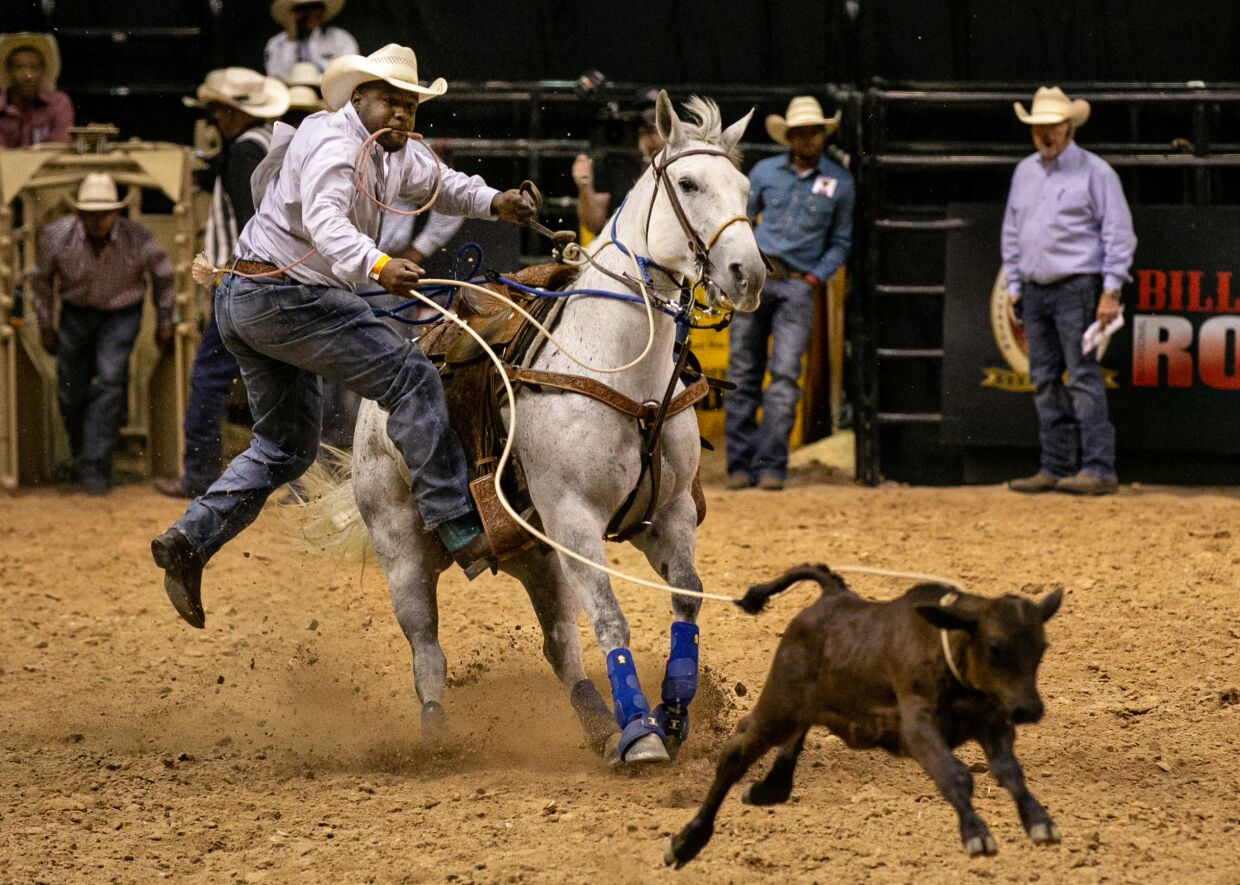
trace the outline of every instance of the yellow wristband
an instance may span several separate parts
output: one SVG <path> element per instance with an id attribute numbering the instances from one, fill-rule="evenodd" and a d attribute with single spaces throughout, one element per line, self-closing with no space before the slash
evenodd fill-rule
<path id="1" fill-rule="evenodd" d="M 391 259 L 389 255 L 383 255 L 375 262 L 368 275 L 373 280 L 378 281 L 380 274 Z"/>

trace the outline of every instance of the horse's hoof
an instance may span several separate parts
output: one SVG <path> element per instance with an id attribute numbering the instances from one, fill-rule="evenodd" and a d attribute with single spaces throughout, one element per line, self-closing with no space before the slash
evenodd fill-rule
<path id="1" fill-rule="evenodd" d="M 998 853 L 997 841 L 988 833 L 983 836 L 976 836 L 969 839 L 964 843 L 965 850 L 969 857 L 986 856 L 992 856 Z"/>
<path id="2" fill-rule="evenodd" d="M 622 758 L 619 751 L 620 733 L 616 732 L 607 737 L 603 752 L 603 759 L 610 767 L 617 768 L 623 765 L 639 763 L 670 763 L 670 757 L 660 738 L 654 734 L 647 734 L 634 741 Z"/>
<path id="3" fill-rule="evenodd" d="M 1057 826 L 1053 823 L 1041 823 L 1031 826 L 1027 834 L 1033 843 L 1039 845 L 1057 844 L 1062 840 Z"/>
<path id="4" fill-rule="evenodd" d="M 426 742 L 437 742 L 443 739 L 447 732 L 447 725 L 446 714 L 441 704 L 435 701 L 428 701 L 421 708 L 421 739 Z"/>

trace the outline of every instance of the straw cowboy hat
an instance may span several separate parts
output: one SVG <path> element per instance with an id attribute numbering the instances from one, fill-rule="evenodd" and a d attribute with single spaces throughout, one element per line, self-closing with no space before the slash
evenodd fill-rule
<path id="1" fill-rule="evenodd" d="M 324 71 L 322 81 L 322 95 L 329 109 L 337 110 L 347 103 L 356 87 L 367 82 L 381 80 L 400 89 L 417 94 L 422 102 L 444 94 L 448 88 L 444 78 L 438 78 L 428 87 L 419 85 L 416 56 L 412 49 L 395 44 L 388 44 L 369 56 L 347 55 L 333 60 Z"/>
<path id="2" fill-rule="evenodd" d="M 8 69 L 8 62 L 11 55 L 22 48 L 36 51 L 43 57 L 45 65 L 44 88 L 50 91 L 55 91 L 61 63 L 57 42 L 53 34 L 21 32 L 16 33 L 0 35 L 0 89 L 7 90 L 10 84 Z"/>
<path id="3" fill-rule="evenodd" d="M 285 80 L 289 90 L 290 102 L 289 109 L 317 111 L 325 108 L 319 92 L 322 76 L 317 66 L 309 62 L 299 62 L 292 65 Z"/>
<path id="4" fill-rule="evenodd" d="M 273 119 L 282 116 L 289 108 L 289 90 L 282 81 L 273 77 L 266 77 L 254 70 L 238 67 L 211 70 L 197 90 L 196 98 L 184 97 L 182 102 L 188 107 L 202 107 L 214 102 L 238 109 L 256 118 Z"/>
<path id="5" fill-rule="evenodd" d="M 270 12 L 272 19 L 286 29 L 292 26 L 293 14 L 296 7 L 318 3 L 325 7 L 324 24 L 337 16 L 344 6 L 344 0 L 274 0 L 270 8 Z"/>
<path id="6" fill-rule="evenodd" d="M 818 100 L 812 96 L 796 96 L 790 100 L 785 116 L 773 114 L 765 117 L 765 127 L 768 134 L 774 141 L 782 145 L 788 145 L 787 130 L 796 127 L 822 126 L 827 136 L 834 132 L 840 124 L 841 112 L 837 111 L 833 117 L 827 119 Z"/>
<path id="7" fill-rule="evenodd" d="M 124 206 L 124 202 L 119 199 L 117 187 L 112 177 L 106 173 L 89 173 L 80 184 L 76 200 L 71 201 L 76 211 L 103 212 L 117 210 Z"/>
<path id="8" fill-rule="evenodd" d="M 1067 121 L 1075 128 L 1079 128 L 1088 120 L 1090 113 L 1090 104 L 1082 99 L 1070 100 L 1060 87 L 1055 87 L 1041 87 L 1035 92 L 1029 113 L 1019 101 L 1013 104 L 1016 115 L 1022 123 L 1031 125 L 1048 124 L 1052 125 Z"/>

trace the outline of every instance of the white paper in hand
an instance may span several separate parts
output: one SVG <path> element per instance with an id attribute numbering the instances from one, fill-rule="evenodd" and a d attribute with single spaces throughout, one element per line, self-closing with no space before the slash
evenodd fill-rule
<path id="1" fill-rule="evenodd" d="M 1125 325 L 1124 317 L 1121 313 L 1103 329 L 1097 319 L 1087 328 L 1082 337 L 1082 355 L 1087 355 L 1092 351 L 1097 349 L 1100 357 L 1105 350 L 1106 344 L 1114 333 Z"/>

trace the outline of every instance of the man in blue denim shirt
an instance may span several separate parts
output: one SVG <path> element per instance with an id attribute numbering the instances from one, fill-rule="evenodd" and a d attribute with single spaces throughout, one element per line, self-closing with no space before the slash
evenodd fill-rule
<path id="1" fill-rule="evenodd" d="M 784 488 L 789 440 L 801 392 L 799 384 L 803 356 L 810 341 L 814 294 L 843 265 L 851 245 L 855 189 L 851 174 L 823 154 L 825 139 L 839 126 L 840 114 L 826 119 L 816 98 L 801 95 L 791 100 L 786 116 L 769 115 L 765 124 L 771 139 L 790 148 L 788 153 L 759 161 L 750 173 L 751 191 L 747 210 L 751 218 L 762 217 L 754 232 L 759 246 L 774 267 L 763 289 L 760 307 L 753 314 L 735 314 L 730 330 L 728 379 L 738 387 L 724 397 L 728 487 L 738 489 L 754 485 L 771 491 Z M 762 380 L 768 370 L 772 379 L 763 393 Z M 759 406 L 763 414 L 760 425 L 756 418 Z"/>
<path id="2" fill-rule="evenodd" d="M 452 215 L 517 222 L 532 218 L 535 207 L 516 189 L 498 192 L 479 177 L 444 168 L 410 142 L 418 104 L 446 92 L 444 79 L 421 87 L 412 49 L 390 44 L 368 57 L 346 56 L 334 61 L 323 76 L 323 98 L 333 112 L 313 114 L 295 132 L 256 213 L 241 233 L 231 263 L 215 292 L 215 314 L 224 345 L 235 355 L 245 380 L 254 422 L 252 443 L 173 526 L 152 542 L 153 560 L 165 571 L 165 592 L 180 615 L 194 627 L 204 627 L 200 574 L 209 558 L 254 520 L 275 487 L 298 478 L 316 459 L 323 408 L 319 376 L 374 400 L 388 413 L 387 432 L 409 468 L 412 495 L 424 528 L 436 530 L 445 547 L 472 578 L 487 566 L 493 553 L 468 490 L 464 452 L 449 424 L 443 388 L 437 371 L 415 345 L 375 317 L 357 291 L 378 286 L 408 298 L 424 272 L 415 262 L 383 253 L 377 246 L 385 211 L 377 204 L 426 203 L 439 180 L 437 208 Z M 372 135 L 387 129 L 368 147 L 371 159 L 360 182 L 354 159 Z"/>
<path id="3" fill-rule="evenodd" d="M 1120 288 L 1131 279 L 1129 271 L 1136 245 L 1131 216 L 1117 174 L 1104 160 L 1074 144 L 1073 134 L 1089 117 L 1089 104 L 1082 100 L 1071 101 L 1058 87 L 1038 89 L 1029 112 L 1016 102 L 1016 115 L 1030 127 L 1036 152 L 1020 162 L 1014 172 L 1002 229 L 1002 259 L 1013 310 L 1024 324 L 1039 427 L 1042 460 L 1037 474 L 1009 482 L 1010 489 L 1027 494 L 1056 490 L 1075 494 L 1100 495 L 1116 492 L 1115 430 L 1108 418 L 1105 390 L 1095 350 L 1083 355 L 1082 336 L 1095 320 L 1103 329 L 1120 315 Z"/>

